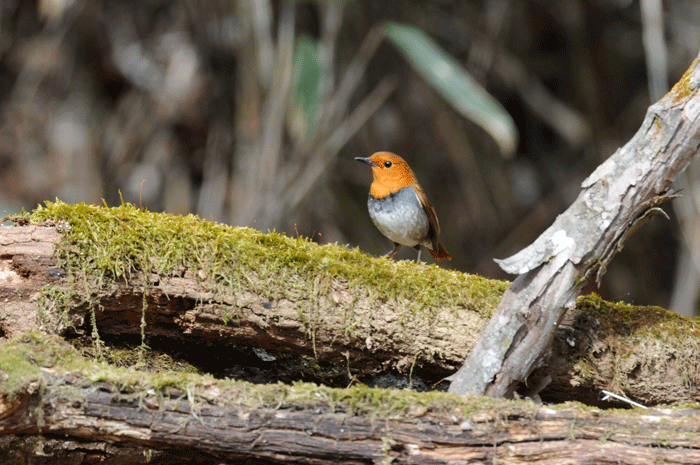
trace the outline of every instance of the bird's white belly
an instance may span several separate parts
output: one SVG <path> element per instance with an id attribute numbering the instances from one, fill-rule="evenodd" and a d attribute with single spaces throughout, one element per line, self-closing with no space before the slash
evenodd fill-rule
<path id="1" fill-rule="evenodd" d="M 407 246 L 414 246 L 427 241 L 429 229 L 429 221 L 426 213 L 415 192 L 411 187 L 407 187 L 388 197 L 380 199 L 375 199 L 370 195 L 368 202 L 368 209 L 372 220 L 381 233 L 394 242 Z"/>

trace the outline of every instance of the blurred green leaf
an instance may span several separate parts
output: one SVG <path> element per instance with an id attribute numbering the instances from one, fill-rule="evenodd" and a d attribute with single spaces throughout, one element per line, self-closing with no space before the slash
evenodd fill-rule
<path id="1" fill-rule="evenodd" d="M 414 69 L 418 72 L 458 111 L 465 117 L 479 125 L 491 135 L 497 143 L 503 155 L 512 156 L 515 152 L 518 141 L 518 131 L 512 118 L 496 99 L 491 96 L 478 82 L 461 67 L 457 60 L 443 50 L 425 33 L 414 27 L 389 21 L 387 28 L 387 36 L 404 56 Z"/>
<path id="2" fill-rule="evenodd" d="M 318 118 L 320 106 L 320 94 L 319 90 L 320 74 L 318 42 L 314 39 L 306 35 L 302 35 L 296 39 L 293 61 L 294 96 L 295 104 L 292 109 L 293 113 L 291 120 L 294 132 L 299 136 L 304 136 L 310 128 L 314 126 Z"/>

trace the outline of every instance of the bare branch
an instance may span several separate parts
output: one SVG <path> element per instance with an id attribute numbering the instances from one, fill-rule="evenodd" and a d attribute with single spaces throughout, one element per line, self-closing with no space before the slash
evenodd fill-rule
<path id="1" fill-rule="evenodd" d="M 650 107 L 640 129 L 632 139 L 595 170 L 582 184 L 582 191 L 577 199 L 535 242 L 512 257 L 497 261 L 505 271 L 520 275 L 503 297 L 494 315 L 464 365 L 452 378 L 451 392 L 502 396 L 511 394 L 543 360 L 551 344 L 556 329 L 567 309 L 571 308 L 586 279 L 596 274 L 600 275 L 631 232 L 663 202 L 671 198 L 668 193 L 672 182 L 696 154 L 700 143 L 700 66 L 697 59 L 672 91 L 656 104 Z"/>

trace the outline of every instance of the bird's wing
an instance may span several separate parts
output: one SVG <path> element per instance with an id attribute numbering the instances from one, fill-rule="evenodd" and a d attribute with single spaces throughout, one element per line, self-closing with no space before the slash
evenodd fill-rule
<path id="1" fill-rule="evenodd" d="M 434 209 L 429 202 L 423 189 L 419 186 L 414 185 L 413 188 L 427 215 L 429 220 L 429 236 L 433 245 L 434 250 L 438 250 L 438 236 L 440 233 L 440 226 Z"/>

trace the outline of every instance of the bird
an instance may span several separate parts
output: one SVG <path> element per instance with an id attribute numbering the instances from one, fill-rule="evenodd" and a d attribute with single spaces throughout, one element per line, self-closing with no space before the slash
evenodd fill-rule
<path id="1" fill-rule="evenodd" d="M 370 166 L 373 174 L 373 181 L 371 185 L 368 200 L 368 208 L 371 219 L 380 232 L 394 243 L 395 248 L 385 255 L 392 260 L 402 245 L 414 247 L 418 252 L 416 261 L 420 262 L 421 246 L 427 247 L 435 261 L 451 260 L 451 256 L 438 240 L 440 226 L 434 209 L 428 200 L 414 173 L 403 158 L 391 152 L 377 152 L 369 157 L 355 157 L 356 160 Z"/>

